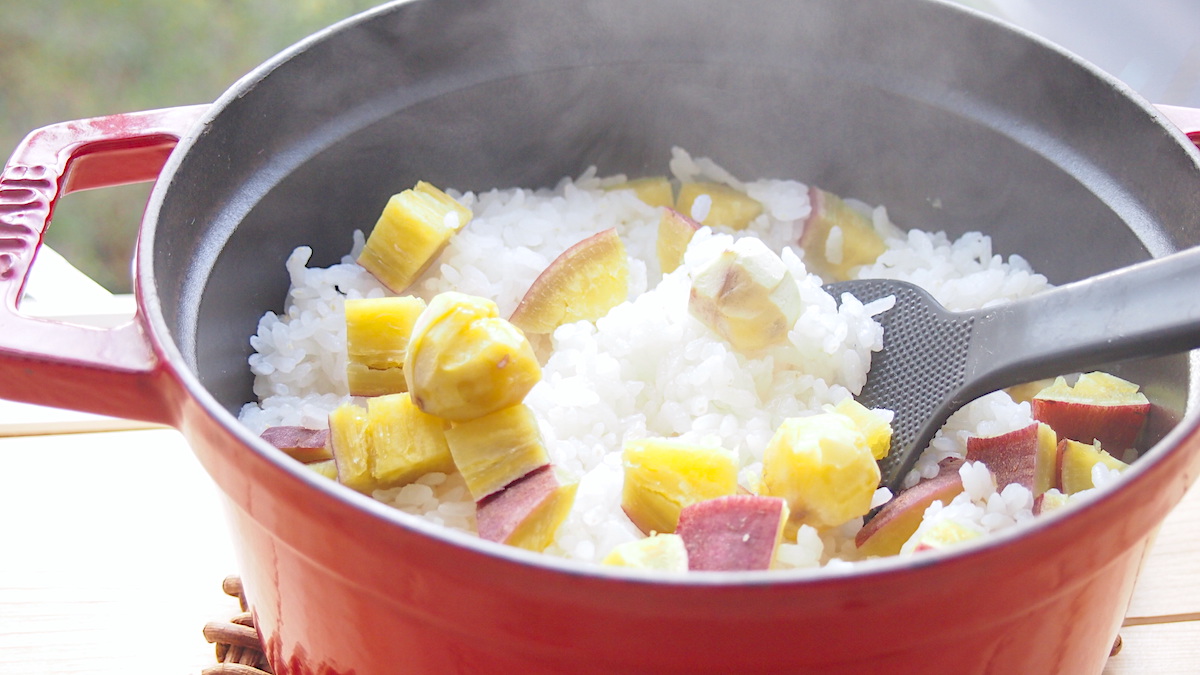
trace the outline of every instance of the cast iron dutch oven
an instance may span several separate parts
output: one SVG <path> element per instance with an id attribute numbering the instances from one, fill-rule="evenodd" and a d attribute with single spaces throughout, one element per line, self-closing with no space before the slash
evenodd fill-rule
<path id="1" fill-rule="evenodd" d="M 700 574 L 666 580 L 572 564 L 439 530 L 310 473 L 238 425 L 235 411 L 252 397 L 248 339 L 264 311 L 281 309 L 287 283 L 283 261 L 296 245 L 312 246 L 315 266 L 337 262 L 355 228 L 370 228 L 388 196 L 422 179 L 463 190 L 548 185 L 595 164 L 601 172 L 660 173 L 673 144 L 717 159 L 736 175 L 789 177 L 888 207 L 898 223 L 957 234 L 974 229 L 991 234 L 997 250 L 1022 253 L 1056 284 L 1200 244 L 1200 155 L 1180 130 L 1130 90 L 1055 46 L 956 6 L 921 0 L 744 0 L 735 3 L 626 0 L 585 2 L 416 0 L 384 6 L 322 31 L 253 71 L 213 104 L 53 125 L 29 135 L 5 169 L 0 197 L 0 266 L 5 302 L 0 331 L 0 396 L 165 423 L 180 428 L 223 492 L 255 620 L 276 673 L 1036 673 L 1097 673 L 1103 668 L 1152 533 L 1200 470 L 1193 354 L 1114 365 L 1116 373 L 1141 383 L 1154 405 L 1146 447 L 1121 487 L 1077 509 L 952 552 L 869 562 L 849 571 Z M 55 199 L 62 193 L 156 177 L 135 257 L 137 316 L 123 328 L 100 330 L 24 318 L 15 307 Z"/>

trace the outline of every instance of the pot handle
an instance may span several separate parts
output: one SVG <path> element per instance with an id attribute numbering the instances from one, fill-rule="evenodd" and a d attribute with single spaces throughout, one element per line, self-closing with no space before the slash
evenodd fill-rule
<path id="1" fill-rule="evenodd" d="M 31 132 L 17 147 L 0 177 L 0 354 L 0 398 L 172 425 L 178 413 L 177 391 L 150 342 L 140 307 L 130 323 L 105 329 L 24 316 L 18 310 L 20 296 L 58 199 L 71 192 L 155 180 L 177 142 L 209 108 L 202 105 L 121 114 L 55 124 Z"/>
<path id="2" fill-rule="evenodd" d="M 1182 130 L 1191 141 L 1200 147 L 1200 108 L 1193 108 L 1163 105 L 1154 106 L 1171 122 Z"/>

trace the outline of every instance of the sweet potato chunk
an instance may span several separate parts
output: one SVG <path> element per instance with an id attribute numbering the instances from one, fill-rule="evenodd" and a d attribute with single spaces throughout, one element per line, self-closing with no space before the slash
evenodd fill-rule
<path id="1" fill-rule="evenodd" d="M 686 182 L 681 184 L 676 200 L 676 210 L 695 219 L 704 225 L 714 227 L 723 227 L 735 230 L 743 230 L 763 212 L 762 204 L 739 190 L 724 184 L 708 182 Z M 695 208 L 696 202 L 703 198 L 708 200 L 707 212 L 702 214 Z"/>
<path id="2" fill-rule="evenodd" d="M 347 378 L 350 394 L 356 396 L 376 396 L 407 391 L 403 365 L 409 339 L 416 320 L 425 307 L 425 301 L 415 296 L 348 299 L 344 303 L 347 351 Z"/>
<path id="3" fill-rule="evenodd" d="M 456 424 L 444 433 L 454 464 L 463 476 L 474 499 L 478 501 L 500 490 L 534 470 L 549 464 L 550 459 L 542 440 L 537 421 L 532 411 L 525 404 L 518 404 L 469 421 Z"/>
<path id="4" fill-rule="evenodd" d="M 859 552 L 864 556 L 885 556 L 896 555 L 917 530 L 929 505 L 936 501 L 946 504 L 964 490 L 958 470 L 962 464 L 962 460 L 948 460 L 942 464 L 939 474 L 934 478 L 923 481 L 908 489 L 901 492 L 881 507 L 877 514 L 858 532 L 855 539 Z"/>
<path id="5" fill-rule="evenodd" d="M 295 459 L 304 463 L 310 463 L 332 459 L 332 454 L 329 448 L 329 429 L 315 429 L 298 426 L 277 426 L 268 428 L 262 432 L 261 437 L 266 441 Z"/>
<path id="6" fill-rule="evenodd" d="M 852 279 L 854 268 L 872 263 L 887 249 L 884 239 L 876 230 L 870 217 L 857 211 L 837 196 L 815 187 L 810 187 L 810 198 L 812 210 L 806 223 L 800 242 L 805 251 L 805 262 L 810 270 L 834 280 Z"/>
<path id="7" fill-rule="evenodd" d="M 332 411 L 329 416 L 330 442 L 331 450 L 336 464 L 338 481 L 344 485 L 363 493 L 369 494 L 378 487 L 373 472 L 373 458 L 366 410 L 360 406 L 347 402 Z"/>
<path id="8" fill-rule="evenodd" d="M 430 472 L 450 473 L 455 468 L 445 436 L 446 421 L 417 409 L 408 393 L 374 397 L 367 400 L 368 423 L 373 459 L 372 472 L 380 488 L 398 487 L 412 482 Z"/>
<path id="9" fill-rule="evenodd" d="M 631 190 L 643 202 L 650 206 L 663 207 L 671 207 L 675 201 L 673 188 L 669 179 L 664 176 L 650 176 L 630 180 L 622 183 L 605 188 L 609 191 Z"/>
<path id="10" fill-rule="evenodd" d="M 681 537 L 673 533 L 664 533 L 638 539 L 617 546 L 602 560 L 602 564 L 614 566 L 677 572 L 686 572 L 688 568 L 688 556 L 686 547 Z"/>
<path id="11" fill-rule="evenodd" d="M 662 274 L 668 274 L 678 268 L 682 263 L 685 252 L 696 231 L 702 227 L 700 223 L 689 217 L 670 208 L 663 208 L 660 219 L 656 244 L 656 254 Z"/>
<path id="12" fill-rule="evenodd" d="M 371 232 L 357 262 L 394 293 L 403 293 L 444 249 L 452 236 L 473 217 L 471 211 L 431 184 L 421 181 L 415 187 L 392 196 Z"/>
<path id="13" fill-rule="evenodd" d="M 1068 384 L 1064 378 L 1057 378 L 1054 383 L 1033 397 L 1031 407 L 1034 418 L 1050 425 L 1061 438 L 1067 438 L 1083 443 L 1098 441 L 1107 449 L 1120 452 L 1133 447 L 1144 426 L 1151 406 L 1143 393 L 1139 393 L 1137 385 L 1102 372 L 1094 372 L 1080 376 L 1074 386 Z"/>
<path id="14" fill-rule="evenodd" d="M 701 446 L 675 440 L 650 438 L 627 441 L 623 449 L 624 479 L 621 504 L 624 511 L 634 524 L 646 534 L 674 532 L 681 510 L 692 503 L 720 496 L 734 494 L 737 490 L 737 463 L 733 453 L 718 447 Z"/>
<path id="15" fill-rule="evenodd" d="M 1038 452 L 1039 424 L 1035 423 L 1017 430 L 994 436 L 982 437 L 972 436 L 967 439 L 967 447 L 966 460 L 971 461 L 979 461 L 986 465 L 995 478 L 998 491 L 1010 483 L 1018 483 L 1033 491 L 1034 487 Z"/>
<path id="16" fill-rule="evenodd" d="M 788 527 L 787 537 L 793 536 L 800 526 L 806 524 L 819 529 L 838 527 L 851 519 L 865 515 L 880 481 L 880 470 L 867 441 L 852 418 L 837 412 L 826 412 L 821 414 L 786 419 L 779 427 L 764 451 L 762 472 L 764 495 L 786 498 L 792 515 Z"/>
<path id="17" fill-rule="evenodd" d="M 732 495 L 699 502 L 685 507 L 680 514 L 677 531 L 687 550 L 688 566 L 690 570 L 728 571 L 738 570 L 765 570 L 770 568 L 781 540 L 788 517 L 788 507 L 785 499 L 750 495 Z"/>
<path id="18" fill-rule="evenodd" d="M 529 335 L 549 335 L 560 325 L 582 320 L 595 321 L 628 298 L 629 274 L 628 259 L 624 245 L 614 227 L 581 240 L 569 248 L 552 261 L 531 285 L 510 317 L 511 323 Z"/>
<path id="19" fill-rule="evenodd" d="M 549 545 L 572 506 L 578 483 L 560 485 L 552 467 L 544 466 L 496 493 L 477 503 L 476 512 L 478 533 L 481 538 L 539 552 Z"/>
<path id="20" fill-rule="evenodd" d="M 1068 495 L 1095 487 L 1092 475 L 1093 467 L 1097 464 L 1102 464 L 1112 469 L 1123 471 L 1128 468 L 1127 464 L 1111 456 L 1108 452 L 1101 449 L 1098 444 L 1087 444 L 1064 438 L 1058 446 L 1059 490 Z"/>
<path id="21" fill-rule="evenodd" d="M 940 520 L 923 532 L 915 543 L 914 551 L 936 550 L 981 537 L 983 533 L 976 529 L 951 520 Z"/>

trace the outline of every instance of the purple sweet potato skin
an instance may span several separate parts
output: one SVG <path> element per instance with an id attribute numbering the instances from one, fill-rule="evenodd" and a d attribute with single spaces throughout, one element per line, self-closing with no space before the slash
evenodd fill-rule
<path id="1" fill-rule="evenodd" d="M 1084 443 L 1100 442 L 1102 447 L 1117 454 L 1134 446 L 1145 425 L 1150 408 L 1150 403 L 1140 404 L 1104 405 L 1035 398 L 1031 402 L 1033 418 L 1051 426 L 1061 438 L 1068 438 Z"/>
<path id="2" fill-rule="evenodd" d="M 995 476 L 998 490 L 1012 483 L 1019 483 L 1032 491 L 1034 484 L 1038 443 L 1038 428 L 1036 423 L 1023 428 L 997 436 L 987 437 L 970 437 L 967 441 L 966 460 L 983 462 Z"/>
<path id="3" fill-rule="evenodd" d="M 750 495 L 732 495 L 703 501 L 684 508 L 681 512 L 676 532 L 682 538 L 688 554 L 689 570 L 725 571 L 769 569 L 773 559 L 784 514 L 785 502 L 779 498 Z"/>
<path id="4" fill-rule="evenodd" d="M 878 532 L 889 525 L 894 519 L 915 508 L 919 508 L 922 514 L 932 499 L 931 495 L 941 499 L 945 503 L 963 489 L 958 469 L 964 464 L 962 459 L 954 458 L 943 460 L 939 465 L 939 473 L 933 478 L 923 480 L 916 485 L 900 492 L 883 506 L 876 515 L 861 528 L 856 535 L 856 545 L 861 548 Z"/>
<path id="5" fill-rule="evenodd" d="M 294 458 L 302 462 L 307 463 L 326 460 L 332 458 L 329 448 L 329 429 L 314 429 L 298 426 L 277 426 L 268 428 L 262 432 L 261 437 L 273 446 L 282 450 Z"/>
<path id="6" fill-rule="evenodd" d="M 502 490 L 488 496 L 477 502 L 476 513 L 478 534 L 481 538 L 502 543 L 506 542 L 521 523 L 540 505 L 557 490 L 559 484 L 550 465 L 546 465 L 529 473 L 510 484 Z"/>

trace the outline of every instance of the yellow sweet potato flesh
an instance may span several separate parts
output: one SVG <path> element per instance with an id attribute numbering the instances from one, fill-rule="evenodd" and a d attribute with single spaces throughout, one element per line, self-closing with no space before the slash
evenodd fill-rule
<path id="1" fill-rule="evenodd" d="M 911 545 L 914 551 L 935 550 L 944 548 L 983 536 L 979 530 L 962 524 L 955 521 L 946 519 L 937 522 L 922 533 L 918 539 L 905 546 Z"/>
<path id="2" fill-rule="evenodd" d="M 572 508 L 579 483 L 571 483 L 558 487 L 532 511 L 518 526 L 504 543 L 513 546 L 536 552 L 544 551 L 553 541 L 557 531 L 566 518 Z"/>
<path id="3" fill-rule="evenodd" d="M 833 411 L 844 415 L 853 421 L 855 425 L 863 435 L 871 451 L 873 457 L 878 461 L 889 455 L 892 432 L 891 423 L 879 412 L 867 408 L 851 398 L 847 398 L 842 401 L 832 408 Z"/>
<path id="4" fill-rule="evenodd" d="M 404 359 L 412 329 L 418 317 L 425 307 L 425 302 L 414 296 L 362 299 L 346 299 L 345 306 L 347 352 L 347 377 L 350 394 L 357 396 L 375 396 L 408 391 L 403 368 Z"/>
<path id="5" fill-rule="evenodd" d="M 622 190 L 632 190 L 641 201 L 651 206 L 660 207 L 671 207 L 674 203 L 674 191 L 669 179 L 664 176 L 650 176 L 630 180 L 607 188 L 611 191 Z"/>
<path id="6" fill-rule="evenodd" d="M 578 484 L 559 485 L 553 466 L 545 466 L 526 475 L 504 489 L 476 503 L 476 519 L 479 537 L 533 551 L 542 551 L 552 542 L 558 529 L 567 516 L 574 502 Z"/>
<path id="7" fill-rule="evenodd" d="M 765 450 L 763 462 L 763 494 L 785 498 L 791 510 L 787 536 L 792 538 L 800 525 L 807 524 L 821 530 L 839 526 L 853 518 L 865 515 L 880 481 L 880 471 L 867 441 L 851 419 L 841 414 L 828 412 L 812 416 L 787 419 L 778 429 Z"/>
<path id="8" fill-rule="evenodd" d="M 522 403 L 469 421 L 455 424 L 444 433 L 453 462 L 463 477 L 473 498 L 477 501 L 497 492 L 534 470 L 549 464 L 550 459 L 544 444 L 533 412 Z"/>
<path id="9" fill-rule="evenodd" d="M 472 212 L 439 189 L 422 180 L 413 188 L 392 196 L 389 200 L 370 234 L 357 262 L 396 294 L 407 289 L 444 249 L 452 236 L 472 219 Z"/>
<path id="10" fill-rule="evenodd" d="M 305 466 L 318 474 L 335 481 L 338 479 L 336 460 L 330 459 L 306 464 Z"/>
<path id="11" fill-rule="evenodd" d="M 583 320 L 595 321 L 628 298 L 629 268 L 625 247 L 615 229 L 608 229 L 584 239 L 559 255 L 532 284 L 510 317 L 510 321 L 527 334 L 550 334 L 560 325 Z"/>
<path id="12" fill-rule="evenodd" d="M 693 207 L 697 199 L 706 194 L 712 201 L 705 218 L 695 218 L 703 225 L 714 227 L 722 227 L 734 230 L 743 230 L 763 212 L 762 204 L 744 193 L 724 184 L 705 182 L 686 182 L 681 184 L 675 207 L 682 214 L 693 217 Z"/>
<path id="13" fill-rule="evenodd" d="M 734 453 L 718 447 L 701 446 L 671 439 L 650 438 L 627 441 L 623 449 L 624 478 L 621 507 L 634 524 L 645 533 L 674 533 L 682 509 L 691 504 L 708 499 L 733 494 L 737 491 L 737 463 Z"/>
<path id="14" fill-rule="evenodd" d="M 368 494 L 378 487 L 372 470 L 373 464 L 370 433 L 368 429 L 367 410 L 350 402 L 339 406 L 329 414 L 330 445 L 337 470 L 337 478 L 340 483 L 358 491 Z"/>
<path id="15" fill-rule="evenodd" d="M 660 218 L 656 243 L 656 256 L 663 274 L 668 274 L 678 268 L 682 263 L 688 245 L 701 224 L 689 217 L 671 208 L 664 208 Z"/>
<path id="16" fill-rule="evenodd" d="M 416 405 L 426 412 L 455 422 L 467 421 L 519 403 L 542 376 L 540 365 L 531 345 L 519 329 L 499 316 L 495 303 L 486 299 L 455 292 L 445 292 L 434 297 L 418 319 L 412 333 L 404 365 L 408 388 Z"/>
<path id="17" fill-rule="evenodd" d="M 801 240 L 805 253 L 805 263 L 812 271 L 834 280 L 844 280 L 852 278 L 856 267 L 873 263 L 887 248 L 882 236 L 876 230 L 870 217 L 856 210 L 837 196 L 814 187 L 809 190 L 814 211 L 806 223 Z M 841 241 L 830 242 L 830 236 L 836 232 Z"/>
<path id="18" fill-rule="evenodd" d="M 1035 468 L 1033 490 L 1035 498 L 1058 486 L 1057 465 L 1057 450 L 1059 441 L 1056 433 L 1048 424 L 1038 423 L 1037 447 L 1035 459 Z"/>
<path id="19" fill-rule="evenodd" d="M 1059 450 L 1060 476 L 1060 490 L 1068 495 L 1095 487 L 1092 477 L 1093 467 L 1097 464 L 1103 464 L 1109 468 L 1123 471 L 1129 466 L 1124 462 L 1115 458 L 1095 444 L 1087 444 L 1068 439 L 1063 440 Z"/>
<path id="20" fill-rule="evenodd" d="M 622 567 L 679 572 L 686 572 L 688 568 L 688 558 L 686 548 L 681 537 L 673 532 L 646 537 L 615 546 L 601 562 L 606 565 Z"/>
<path id="21" fill-rule="evenodd" d="M 367 401 L 367 418 L 374 464 L 372 472 L 380 488 L 398 487 L 410 483 L 430 472 L 451 473 L 455 467 L 445 436 L 446 421 L 423 412 L 412 403 L 410 394 L 403 393 L 374 397 Z"/>

